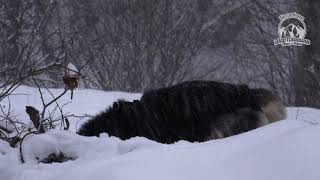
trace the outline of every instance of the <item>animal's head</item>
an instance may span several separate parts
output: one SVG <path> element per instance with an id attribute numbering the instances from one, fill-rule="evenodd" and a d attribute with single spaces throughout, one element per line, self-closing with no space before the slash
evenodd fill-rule
<path id="1" fill-rule="evenodd" d="M 114 102 L 110 110 L 111 113 L 112 111 L 113 116 L 119 116 L 123 118 L 124 116 L 128 116 L 128 117 L 137 115 L 139 109 L 137 108 L 141 106 L 137 106 L 142 103 L 139 102 L 141 101 L 135 100 L 132 102 L 123 100 L 119 100 L 116 102 Z"/>
<path id="2" fill-rule="evenodd" d="M 278 96 L 271 92 L 271 91 L 261 88 L 257 89 L 252 89 L 251 91 L 254 98 L 257 103 L 265 114 L 268 119 L 269 123 L 270 123 L 281 120 L 286 118 L 287 114 L 286 109 L 283 103 Z"/>
<path id="3" fill-rule="evenodd" d="M 112 107 L 113 109 L 118 111 L 124 109 L 122 108 L 133 106 L 135 104 L 139 103 L 139 102 L 138 100 L 134 100 L 133 102 L 126 101 L 121 99 L 116 102 L 114 102 Z"/>

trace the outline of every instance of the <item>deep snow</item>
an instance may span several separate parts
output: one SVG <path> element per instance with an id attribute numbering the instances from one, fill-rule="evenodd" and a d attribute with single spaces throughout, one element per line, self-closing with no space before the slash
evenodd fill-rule
<path id="1" fill-rule="evenodd" d="M 95 137 L 82 137 L 75 134 L 77 118 L 71 116 L 70 121 L 72 125 L 70 131 L 53 130 L 45 134 L 28 136 L 23 144 L 23 154 L 26 160 L 25 164 L 20 164 L 18 148 L 11 148 L 5 141 L 0 141 L 0 180 L 48 180 L 68 180 L 72 179 L 77 180 L 111 180 L 115 179 L 122 180 L 128 179 L 133 180 L 153 179 L 178 180 L 211 179 L 228 180 L 268 180 L 272 179 L 287 180 L 299 180 L 303 179 L 314 180 L 320 180 L 319 166 L 320 162 L 320 124 L 320 110 L 308 108 L 288 108 L 288 118 L 284 120 L 252 131 L 228 138 L 200 143 L 192 143 L 181 141 L 170 145 L 160 144 L 141 137 L 137 137 L 126 141 L 122 141 L 115 137 L 110 137 L 106 134 L 102 134 L 99 138 Z M 115 100 L 119 98 L 128 100 L 139 99 L 141 95 L 117 92 L 104 92 L 93 90 L 75 90 L 72 102 L 69 95 L 64 97 L 59 101 L 62 103 L 71 102 L 64 107 L 65 112 L 80 115 L 85 113 L 93 115 L 106 108 Z M 10 99 L 14 111 L 18 117 L 28 121 L 27 116 L 24 111 L 25 105 L 32 105 L 41 110 L 41 102 L 36 88 L 22 87 Z M 42 158 L 53 152 L 61 152 L 76 159 L 62 163 L 44 164 L 38 164 L 35 157 Z M 52 91 L 56 94 L 64 90 L 56 89 Z M 8 107 L 8 101 L 0 104 Z M 44 95 L 48 100 L 51 95 Z"/>

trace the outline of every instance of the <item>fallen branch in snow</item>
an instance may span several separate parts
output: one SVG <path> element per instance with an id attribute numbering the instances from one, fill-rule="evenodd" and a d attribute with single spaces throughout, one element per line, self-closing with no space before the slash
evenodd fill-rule
<path id="1" fill-rule="evenodd" d="M 8 142 L 11 147 L 15 147 L 16 144 L 21 141 L 21 138 L 17 136 L 11 138 L 7 137 L 2 137 L 1 140 L 3 140 L 7 142 Z"/>
<path id="2" fill-rule="evenodd" d="M 44 163 L 51 163 L 56 162 L 60 163 L 70 160 L 74 160 L 75 158 L 65 156 L 64 154 L 60 152 L 59 154 L 51 153 L 53 154 L 51 154 L 46 158 L 42 160 L 39 160 L 39 162 Z"/>
<path id="3" fill-rule="evenodd" d="M 24 135 L 21 140 L 20 143 L 19 149 L 20 159 L 23 164 L 25 161 L 23 156 L 22 149 L 23 142 L 26 137 L 31 134 L 37 134 L 40 132 L 36 131 L 31 131 L 33 132 L 30 132 Z"/>

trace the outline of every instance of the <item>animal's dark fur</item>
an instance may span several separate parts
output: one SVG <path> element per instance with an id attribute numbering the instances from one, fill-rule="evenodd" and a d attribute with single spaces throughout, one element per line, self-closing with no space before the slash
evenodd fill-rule
<path id="1" fill-rule="evenodd" d="M 200 142 L 205 140 L 219 138 L 237 134 L 259 127 L 263 124 L 261 116 L 263 108 L 261 102 L 268 101 L 260 95 L 265 94 L 271 97 L 275 96 L 267 90 L 250 89 L 245 85 L 236 85 L 211 81 L 192 81 L 186 82 L 170 87 L 148 91 L 144 93 L 140 101 L 128 102 L 122 100 L 115 102 L 113 106 L 90 120 L 81 127 L 78 134 L 88 136 L 98 136 L 101 132 L 106 132 L 110 135 L 126 139 L 137 136 L 142 136 L 163 143 L 172 143 L 179 140 L 196 141 Z"/>

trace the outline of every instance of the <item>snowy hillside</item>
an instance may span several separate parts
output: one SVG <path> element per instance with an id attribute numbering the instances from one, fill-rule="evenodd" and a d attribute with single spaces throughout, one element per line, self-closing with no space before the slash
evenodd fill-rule
<path id="1" fill-rule="evenodd" d="M 134 138 L 125 141 L 103 134 L 99 137 L 82 137 L 75 134 L 78 118 L 70 117 L 71 127 L 70 131 L 54 130 L 42 135 L 30 135 L 24 142 L 23 154 L 27 163 L 21 165 L 17 148 L 10 148 L 6 142 L 0 140 L 0 180 L 109 180 L 197 180 L 210 180 L 214 179 L 223 180 L 319 180 L 320 176 L 319 166 L 320 162 L 320 124 L 320 110 L 305 108 L 288 108 L 288 119 L 239 135 L 223 139 L 210 141 L 203 143 L 192 143 L 181 141 L 171 145 L 160 144 L 141 137 Z M 106 108 L 115 100 L 120 98 L 129 100 L 138 99 L 142 95 L 117 92 L 105 92 L 93 90 L 76 90 L 72 101 L 69 96 L 65 96 L 59 101 L 63 104 L 69 102 L 64 108 L 65 111 L 75 115 L 88 114 L 93 115 Z M 25 111 L 25 105 L 32 105 L 41 110 L 41 102 L 36 88 L 22 87 L 10 99 L 11 105 L 17 117 L 29 121 Z M 61 152 L 75 159 L 63 163 L 41 164 L 36 163 L 35 157 L 43 157 L 53 152 Z M 8 107 L 8 102 L 2 102 L 1 106 Z M 58 94 L 62 90 L 57 89 L 52 92 Z M 51 95 L 45 94 L 46 100 L 50 99 Z"/>

